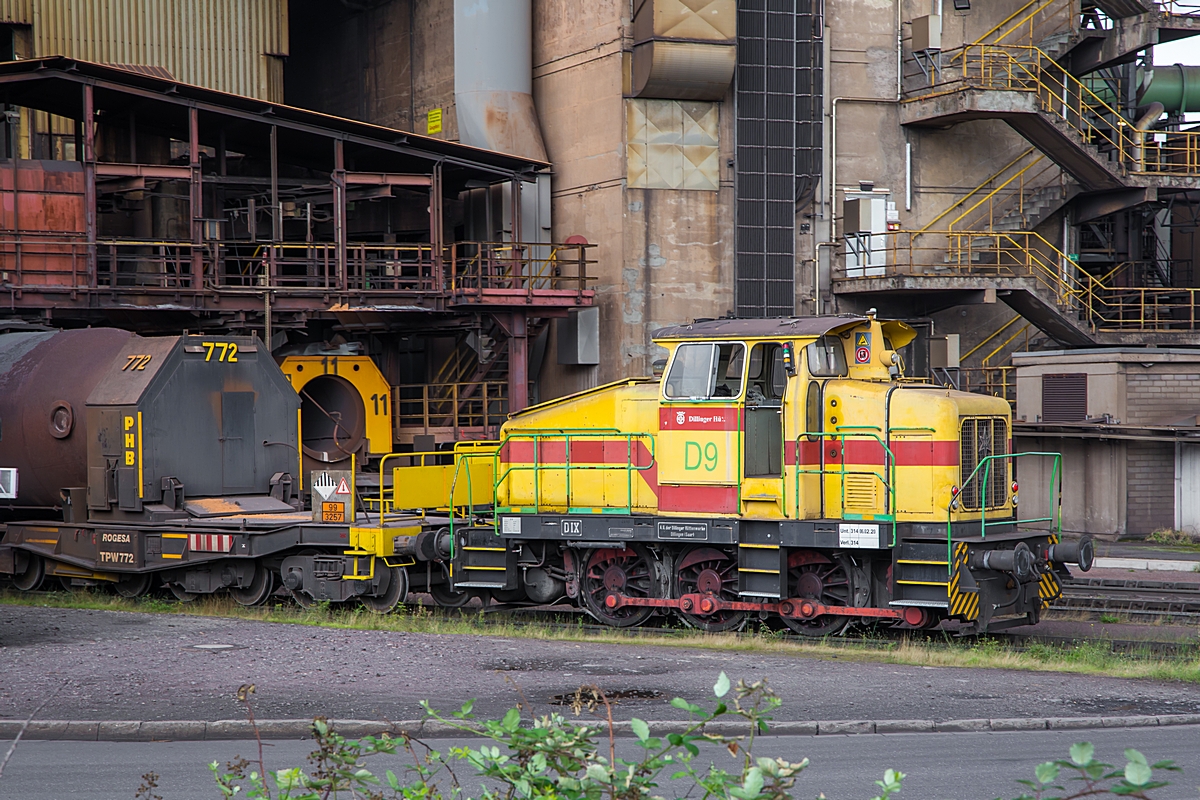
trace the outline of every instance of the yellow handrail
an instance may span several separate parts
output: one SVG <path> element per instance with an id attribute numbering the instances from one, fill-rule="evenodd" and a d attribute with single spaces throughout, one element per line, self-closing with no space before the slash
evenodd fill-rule
<path id="1" fill-rule="evenodd" d="M 971 88 L 1035 93 L 1039 111 L 1061 121 L 1087 145 L 1112 147 L 1119 156 L 1119 162 L 1136 171 L 1148 174 L 1171 174 L 1200 175 L 1200 131 L 1169 131 L 1164 141 L 1146 145 L 1143 134 L 1102 98 L 1036 46 L 979 44 L 962 47 L 952 60 L 959 62 L 957 77 L 945 74 L 932 85 L 908 92 L 907 102 L 950 94 Z"/>
<path id="2" fill-rule="evenodd" d="M 1001 327 L 994 331 L 960 357 L 960 361 L 965 361 L 976 352 L 982 348 L 985 344 L 997 336 L 1013 324 L 1023 318 L 1019 315 L 1016 315 L 1003 324 Z"/>
<path id="3" fill-rule="evenodd" d="M 997 179 L 1008 170 L 1012 168 L 1024 158 L 1035 152 L 1035 148 L 1030 147 L 988 178 L 962 198 L 950 206 L 923 227 L 916 232 L 921 233 L 929 230 L 942 219 L 977 193 L 983 190 L 988 184 Z"/>
<path id="4" fill-rule="evenodd" d="M 1042 161 L 1046 157 L 1040 154 L 1039 156 L 978 200 L 948 224 L 948 230 L 953 230 L 955 224 L 960 222 L 979 207 L 993 199 L 1000 191 L 1006 188 L 1015 181 L 1021 178 L 1034 166 Z M 989 217 L 988 230 L 992 228 L 995 222 L 994 207 Z M 1017 194 L 1023 202 L 1023 180 L 1022 182 L 1022 191 Z"/>

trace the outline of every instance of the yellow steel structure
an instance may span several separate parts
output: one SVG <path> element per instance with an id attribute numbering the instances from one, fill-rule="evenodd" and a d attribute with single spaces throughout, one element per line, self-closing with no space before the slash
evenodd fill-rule
<path id="1" fill-rule="evenodd" d="M 367 356 L 330 356 L 305 355 L 286 357 L 280 366 L 295 391 L 303 397 L 304 388 L 314 380 L 331 378 L 349 385 L 361 400 L 365 422 L 365 436 L 370 454 L 386 454 L 392 451 L 392 414 L 391 388 L 373 360 Z"/>

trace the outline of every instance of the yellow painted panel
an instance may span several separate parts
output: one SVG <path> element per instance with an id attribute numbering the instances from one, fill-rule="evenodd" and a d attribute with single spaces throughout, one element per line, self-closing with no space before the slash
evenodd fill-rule
<path id="1" fill-rule="evenodd" d="M 489 458 L 460 459 L 457 471 L 455 465 L 440 465 L 397 467 L 393 468 L 393 497 L 394 507 L 400 509 L 422 509 L 445 508 L 449 506 L 484 505 L 491 504 L 493 497 L 493 461 Z M 454 498 L 451 504 L 451 492 L 453 488 Z"/>
<path id="2" fill-rule="evenodd" d="M 384 454 L 392 452 L 392 399 L 390 386 L 372 359 L 367 356 L 287 356 L 281 365 L 282 370 L 296 392 L 301 395 L 305 386 L 314 379 L 332 375 L 349 383 L 359 395 L 363 405 L 365 424 L 365 433 L 370 454 Z"/>

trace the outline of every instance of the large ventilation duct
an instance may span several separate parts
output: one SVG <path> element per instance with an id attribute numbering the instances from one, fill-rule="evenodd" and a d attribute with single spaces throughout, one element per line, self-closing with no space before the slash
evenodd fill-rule
<path id="1" fill-rule="evenodd" d="M 668 99 L 715 101 L 724 98 L 736 69 L 736 5 L 734 0 L 640 0 L 635 3 L 633 24 L 635 41 L 632 57 L 632 94 L 637 97 Z"/>
<path id="2" fill-rule="evenodd" d="M 1157 102 L 1162 104 L 1168 113 L 1200 112 L 1200 66 L 1190 66 L 1178 64 L 1167 66 L 1157 66 L 1152 69 L 1145 71 L 1138 94 L 1138 108 L 1145 107 Z"/>
<path id="3" fill-rule="evenodd" d="M 532 0 L 454 0 L 455 99 L 460 141 L 469 145 L 543 161 L 547 156 L 532 96 Z"/>

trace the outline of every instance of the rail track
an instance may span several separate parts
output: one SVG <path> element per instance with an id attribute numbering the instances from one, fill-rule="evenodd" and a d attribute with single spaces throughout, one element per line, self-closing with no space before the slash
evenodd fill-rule
<path id="1" fill-rule="evenodd" d="M 1063 582 L 1063 595 L 1051 607 L 1057 609 L 1115 613 L 1133 617 L 1171 618 L 1179 620 L 1200 621 L 1200 582 L 1102 578 L 1078 576 Z"/>

